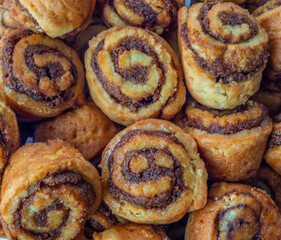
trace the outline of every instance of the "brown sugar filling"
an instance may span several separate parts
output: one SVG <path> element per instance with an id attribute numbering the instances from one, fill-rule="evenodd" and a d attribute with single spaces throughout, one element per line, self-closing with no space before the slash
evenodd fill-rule
<path id="1" fill-rule="evenodd" d="M 49 97 L 48 95 L 41 93 L 38 84 L 33 84 L 33 87 L 23 85 L 24 80 L 17 78 L 13 73 L 13 54 L 15 45 L 22 39 L 26 37 L 30 36 L 34 34 L 31 30 L 23 30 L 15 33 L 5 40 L 4 46 L 2 49 L 3 60 L 2 60 L 4 76 L 4 82 L 6 86 L 15 91 L 26 94 L 34 100 L 40 102 L 47 102 L 48 107 L 59 107 L 65 102 L 69 101 L 73 97 L 73 93 L 70 87 L 68 89 L 55 96 Z M 49 48 L 45 46 L 29 46 L 25 52 L 25 57 L 26 63 L 30 70 L 34 72 L 37 76 L 39 80 L 45 77 L 47 77 L 53 81 L 60 78 L 65 72 L 59 62 L 55 62 L 42 67 L 35 66 L 33 56 L 36 54 L 52 53 L 55 56 L 66 57 L 53 49 Z M 73 77 L 73 81 L 71 87 L 76 85 L 78 78 L 78 74 L 75 67 L 71 62 L 71 73 Z M 70 59 L 66 59 L 70 62 Z"/>
<path id="2" fill-rule="evenodd" d="M 161 138 L 168 139 L 176 144 L 180 144 L 181 145 L 175 137 L 169 133 L 161 131 L 133 130 L 123 136 L 120 141 L 115 147 L 109 159 L 108 165 L 109 171 L 109 176 L 107 184 L 107 189 L 114 198 L 118 200 L 124 200 L 132 204 L 143 207 L 147 209 L 163 209 L 176 200 L 187 187 L 184 182 L 183 170 L 177 158 L 173 156 L 171 152 L 166 149 L 149 148 L 140 152 L 135 150 L 130 151 L 126 154 L 125 159 L 122 164 L 122 174 L 127 182 L 136 183 L 153 181 L 162 177 L 169 176 L 172 180 L 171 186 L 169 190 L 156 195 L 150 198 L 146 196 L 135 197 L 124 191 L 116 186 L 112 178 L 112 173 L 114 166 L 114 162 L 113 158 L 114 152 L 130 141 L 134 136 L 149 135 L 156 136 Z M 142 155 L 149 161 L 149 167 L 141 173 L 135 173 L 131 171 L 129 165 L 132 155 Z M 163 151 L 170 156 L 173 161 L 173 167 L 169 168 L 156 165 L 154 161 L 156 154 Z"/>

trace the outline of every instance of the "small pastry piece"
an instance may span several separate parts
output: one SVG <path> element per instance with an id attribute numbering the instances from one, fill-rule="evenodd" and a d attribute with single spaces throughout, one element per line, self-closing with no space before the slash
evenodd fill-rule
<path id="1" fill-rule="evenodd" d="M 2 38 L 4 34 L 10 31 L 17 30 L 15 29 L 23 28 L 23 25 L 18 22 L 9 14 L 8 10 L 0 7 L 0 38 Z"/>
<path id="2" fill-rule="evenodd" d="M 20 144 L 20 137 L 18 125 L 17 121 L 16 116 L 12 110 L 2 102 L 0 100 L 0 174 L 2 177 L 2 173 L 7 162 L 9 156 L 19 148 Z"/>
<path id="3" fill-rule="evenodd" d="M 271 134 L 269 138 L 268 144 L 268 148 L 265 153 L 264 156 L 265 161 L 272 167 L 274 171 L 281 175 L 281 113 L 274 118 L 273 124 L 273 128 Z"/>
<path id="4" fill-rule="evenodd" d="M 266 64 L 268 56 L 268 37 L 265 31 L 254 17 L 250 15 L 248 11 L 232 3 L 226 2 L 220 3 L 199 3 L 192 5 L 189 10 L 186 6 L 179 11 L 179 42 L 186 83 L 190 93 L 199 103 L 214 109 L 232 109 L 244 103 L 259 90 L 262 74 Z"/>
<path id="5" fill-rule="evenodd" d="M 181 127 L 194 138 L 198 145 L 198 148 L 202 158 L 205 162 L 209 177 L 209 179 L 215 180 L 232 181 L 238 181 L 250 177 L 256 172 L 260 165 L 267 143 L 268 138 L 272 129 L 272 121 L 267 115 L 267 111 L 263 105 L 250 100 L 246 103 L 235 109 L 231 110 L 212 110 L 199 104 L 194 101 L 190 100 L 187 105 L 185 112 L 176 117 L 175 123 Z"/>
<path id="6" fill-rule="evenodd" d="M 28 144 L 21 148 L 13 154 L 5 171 L 2 183 L 1 202 L 0 209 L 5 232 L 9 239 L 73 239 L 82 229 L 89 214 L 93 213 L 97 209 L 101 202 L 101 188 L 99 176 L 97 170 L 87 161 L 82 156 L 79 152 L 70 145 L 59 140 L 53 140 L 46 143 L 40 143 Z"/>
<path id="7" fill-rule="evenodd" d="M 266 165 L 262 164 L 255 175 L 250 178 L 243 180 L 242 183 L 253 186 L 254 187 L 260 188 L 270 195 L 272 199 L 273 199 L 280 210 L 281 212 L 281 176 L 274 172 L 271 168 Z"/>
<path id="8" fill-rule="evenodd" d="M 60 37 L 61 38 L 69 38 L 75 35 L 80 31 L 88 26 L 94 10 L 96 0 L 36 0 L 38 1 L 30 0 L 5 0 L 3 4 L 3 8 L 9 9 L 10 15 L 27 28 L 39 33 L 45 32 L 49 37 L 54 38 Z"/>
<path id="9" fill-rule="evenodd" d="M 238 239 L 249 240 L 254 239 L 273 240 L 277 240 L 281 238 L 281 216 L 278 208 L 269 196 L 263 191 L 246 185 L 230 183 L 218 183 L 213 185 L 209 192 L 207 205 L 202 209 L 190 214 L 186 229 L 185 240 L 202 240 L 225 239 Z"/>
<path id="10" fill-rule="evenodd" d="M 102 232 L 106 229 L 118 224 L 119 222 L 117 218 L 112 212 L 110 208 L 103 202 L 100 206 L 97 211 L 90 215 L 85 225 L 85 235 L 88 239 L 92 239 L 93 234 L 96 232 Z"/>
<path id="11" fill-rule="evenodd" d="M 156 224 L 166 224 L 178 221 L 188 212 L 194 211 L 203 207 L 206 203 L 207 191 L 207 173 L 203 162 L 200 158 L 195 141 L 191 137 L 191 136 L 175 125 L 167 121 L 154 119 L 148 119 L 134 124 L 117 134 L 110 142 L 105 149 L 103 153 L 101 165 L 102 171 L 102 181 L 104 202 L 112 209 L 113 213 L 130 221 L 139 223 Z"/>
<path id="12" fill-rule="evenodd" d="M 164 229 L 160 226 L 146 225 L 130 224 L 126 224 L 128 225 L 118 225 L 110 228 L 101 233 L 95 233 L 93 236 L 93 240 L 169 240 L 169 239 L 166 234 Z"/>
<path id="13" fill-rule="evenodd" d="M 273 81 L 281 81 L 281 0 L 271 0 L 253 12 L 253 14 L 257 19 L 260 23 L 263 28 L 267 31 L 269 38 L 269 46 L 270 50 L 269 61 L 267 67 L 265 71 L 265 76 Z"/>
<path id="14" fill-rule="evenodd" d="M 81 152 L 85 159 L 89 160 L 102 151 L 107 144 L 114 136 L 118 132 L 117 128 L 112 121 L 105 116 L 96 106 L 93 102 L 89 102 L 80 108 L 75 109 L 59 116 L 55 118 L 44 121 L 39 123 L 35 130 L 34 135 L 34 140 L 37 142 L 44 142 L 51 139 L 60 139 L 72 144 L 75 148 Z"/>
<path id="15" fill-rule="evenodd" d="M 1 97 L 16 113 L 22 120 L 31 121 L 56 116 L 73 105 L 74 101 L 83 93 L 84 79 L 84 73 L 83 66 L 77 54 L 63 42 L 57 39 L 52 39 L 46 36 L 36 34 L 29 30 L 18 30 L 12 32 L 4 37 L 0 43 L 0 85 Z"/>
<path id="16" fill-rule="evenodd" d="M 178 8 L 184 5 L 184 0 L 158 0 L 154 1 L 150 0 L 97 0 L 99 6 L 102 18 L 106 24 L 110 27 L 117 26 L 126 26 L 130 25 L 132 26 L 145 28 L 155 32 L 158 34 L 162 34 L 165 30 L 166 31 L 174 29 L 177 25 L 177 14 Z"/>
<path id="17" fill-rule="evenodd" d="M 266 79 L 262 79 L 261 86 L 260 90 L 252 97 L 250 98 L 253 100 L 261 103 L 267 107 L 269 116 L 276 116 L 281 110 L 281 78 L 280 81 L 273 81 Z"/>
<path id="18" fill-rule="evenodd" d="M 74 50 L 78 53 L 82 61 L 84 61 L 84 56 L 85 52 L 88 48 L 89 47 L 88 43 L 92 38 L 96 36 L 101 32 L 107 29 L 107 28 L 99 18 L 95 17 L 93 17 L 89 25 L 86 29 L 82 31 L 77 35 L 73 44 L 73 46 Z"/>
<path id="19" fill-rule="evenodd" d="M 104 31 L 90 41 L 88 49 L 85 56 L 86 74 L 91 96 L 97 105 L 109 118 L 118 123 L 128 126 L 136 121 L 153 117 L 157 117 L 169 120 L 180 110 L 184 103 L 186 94 L 181 67 L 173 51 L 165 40 L 160 37 L 156 34 L 140 28 L 130 27 L 116 27 L 108 30 Z"/>

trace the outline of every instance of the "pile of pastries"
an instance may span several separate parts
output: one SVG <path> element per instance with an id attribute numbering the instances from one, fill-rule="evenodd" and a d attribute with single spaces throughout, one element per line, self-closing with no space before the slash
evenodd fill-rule
<path id="1" fill-rule="evenodd" d="M 194 2 L 187 8 L 182 0 L 29 0 L 1 0 L 0 5 L 0 161 L 1 187 L 0 220 L 3 229 L 1 235 L 11 240 L 85 240 L 89 239 L 100 240 L 176 240 L 251 239 L 276 240 L 281 239 L 281 13 L 281 0 L 246 0 Z"/>

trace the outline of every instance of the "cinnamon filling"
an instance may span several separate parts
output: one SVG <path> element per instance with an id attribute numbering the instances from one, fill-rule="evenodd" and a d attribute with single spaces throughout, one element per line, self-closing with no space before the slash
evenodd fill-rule
<path id="1" fill-rule="evenodd" d="M 118 200 L 124 200 L 132 204 L 143 207 L 147 209 L 163 209 L 176 200 L 186 188 L 183 177 L 183 170 L 177 158 L 173 156 L 171 152 L 166 149 L 161 149 L 151 148 L 141 151 L 132 150 L 127 153 L 124 161 L 122 164 L 122 174 L 127 182 L 136 183 L 154 181 L 162 177 L 168 176 L 172 179 L 170 188 L 168 191 L 156 194 L 152 197 L 142 196 L 136 197 L 118 188 L 114 183 L 112 177 L 112 170 L 114 167 L 114 162 L 113 158 L 114 152 L 130 141 L 135 135 L 140 136 L 144 135 L 160 137 L 181 145 L 175 137 L 169 133 L 161 131 L 133 130 L 123 136 L 120 141 L 115 147 L 109 159 L 108 165 L 110 174 L 107 184 L 107 189 L 114 198 Z M 146 157 L 149 167 L 138 173 L 133 172 L 129 165 L 134 155 Z M 155 159 L 156 155 L 163 152 L 172 158 L 173 164 L 171 168 L 160 166 L 155 163 Z"/>
<path id="2" fill-rule="evenodd" d="M 66 89 L 68 90 L 63 91 L 56 95 L 51 97 L 41 92 L 38 86 L 38 82 L 33 84 L 33 86 L 25 86 L 23 83 L 25 79 L 20 79 L 16 77 L 13 73 L 13 54 L 15 45 L 22 39 L 31 35 L 34 34 L 32 31 L 27 30 L 23 30 L 12 35 L 7 39 L 6 38 L 2 52 L 3 56 L 2 65 L 3 63 L 4 81 L 6 86 L 15 91 L 26 94 L 34 100 L 40 102 L 47 102 L 48 107 L 59 107 L 65 102 L 69 101 L 73 96 L 71 88 Z M 29 46 L 25 52 L 25 56 L 26 64 L 30 70 L 35 73 L 39 80 L 46 77 L 52 81 L 58 80 L 65 72 L 62 66 L 59 62 L 50 63 L 42 67 L 39 67 L 35 65 L 33 56 L 37 54 L 39 55 L 47 53 L 51 53 L 55 56 L 67 58 L 65 56 L 53 49 L 49 48 L 45 46 Z M 78 78 L 78 74 L 76 69 L 74 65 L 72 64 L 70 59 L 66 59 L 71 63 L 71 72 L 70 72 L 73 77 L 73 81 L 71 87 L 76 85 Z"/>
<path id="3" fill-rule="evenodd" d="M 56 189 L 61 185 L 65 185 L 76 193 L 80 200 L 82 202 L 89 208 L 91 207 L 94 201 L 95 197 L 95 193 L 93 188 L 91 184 L 87 183 L 78 173 L 71 172 L 67 170 L 62 170 L 57 172 L 50 174 L 38 182 L 30 186 L 28 191 L 29 195 L 28 197 L 22 200 L 19 206 L 14 215 L 14 224 L 17 229 L 19 229 L 37 240 L 41 240 L 46 239 L 51 240 L 55 239 L 61 235 L 61 228 L 67 225 L 70 216 L 71 210 L 68 206 L 63 203 L 59 198 L 55 199 L 51 204 L 39 212 L 33 214 L 33 218 L 38 227 L 49 227 L 48 213 L 55 211 L 63 212 L 60 224 L 58 227 L 47 232 L 42 233 L 38 232 L 34 232 L 23 228 L 22 221 L 23 216 L 29 206 L 33 204 L 37 192 L 42 189 L 48 188 L 50 192 Z M 81 220 L 81 225 L 85 221 L 87 216 L 82 216 L 85 218 Z M 54 198 L 50 196 L 50 198 Z"/>
<path id="4" fill-rule="evenodd" d="M 276 133 L 272 133 L 270 136 L 267 147 L 269 148 L 273 148 L 273 147 L 281 145 L 281 135 Z"/>
<path id="5" fill-rule="evenodd" d="M 202 119 L 198 118 L 194 119 L 189 118 L 185 115 L 182 120 L 184 125 L 184 126 L 189 127 L 195 128 L 213 134 L 218 134 L 229 135 L 237 133 L 245 130 L 249 130 L 260 126 L 260 124 L 264 121 L 267 116 L 267 109 L 263 106 L 262 112 L 260 116 L 254 119 L 250 119 L 245 121 L 239 121 L 239 119 L 229 122 L 228 121 L 225 125 L 221 125 L 216 122 L 216 118 L 214 117 L 212 122 L 207 126 L 204 126 L 203 123 Z M 216 110 L 216 117 L 221 117 L 226 116 L 231 114 L 242 113 L 246 111 L 250 110 L 250 106 L 247 104 L 243 105 L 242 105 L 235 109 L 230 111 L 224 110 Z M 202 110 L 203 111 L 211 111 L 207 107 L 200 105 L 197 102 L 194 107 Z"/>
<path id="6" fill-rule="evenodd" d="M 159 69 L 163 72 L 162 77 L 160 78 L 158 86 L 154 93 L 144 98 L 131 98 L 122 93 L 120 88 L 106 79 L 103 74 L 98 63 L 98 53 L 103 49 L 104 41 L 101 41 L 96 48 L 94 54 L 93 58 L 91 61 L 91 66 L 99 81 L 102 85 L 106 92 L 113 98 L 116 103 L 121 104 L 128 107 L 132 112 L 137 112 L 139 108 L 150 105 L 159 100 L 160 94 L 163 86 L 165 82 L 164 75 L 165 69 L 163 64 L 159 60 L 156 53 L 151 49 L 146 41 L 135 38 L 130 37 L 123 39 L 117 47 L 111 51 L 111 58 L 114 65 L 115 71 L 123 77 L 127 81 L 131 81 L 135 83 L 141 83 L 145 84 L 148 79 L 148 68 L 141 66 L 136 66 L 130 67 L 125 69 L 118 65 L 118 56 L 125 51 L 129 51 L 133 49 L 140 51 L 153 58 L 152 64 L 156 64 Z"/>
<path id="7" fill-rule="evenodd" d="M 146 1 L 142 0 L 127 0 L 122 2 L 130 9 L 133 10 L 135 14 L 139 15 L 144 17 L 144 22 L 139 26 L 137 27 L 147 28 L 151 28 L 157 25 L 161 25 L 161 23 L 158 19 L 158 15 Z M 162 8 L 168 11 L 171 18 L 170 24 L 172 27 L 176 26 L 177 18 L 177 12 L 178 8 L 176 2 L 173 0 L 164 0 Z M 107 0 L 107 4 L 111 6 L 114 10 L 116 13 L 116 9 L 114 5 L 114 0 Z M 133 25 L 128 18 L 127 19 L 125 15 L 119 15 L 120 18 L 131 25 Z"/>
<path id="8" fill-rule="evenodd" d="M 180 26 L 180 34 L 186 45 L 192 52 L 195 60 L 199 67 L 207 70 L 215 78 L 217 82 L 221 82 L 228 83 L 232 81 L 239 82 L 248 80 L 248 79 L 262 68 L 268 56 L 268 49 L 265 49 L 261 55 L 262 57 L 248 65 L 243 71 L 238 72 L 233 70 L 229 65 L 225 63 L 223 57 L 219 58 L 214 61 L 209 61 L 201 58 L 195 49 L 193 49 L 189 36 L 189 32 L 187 26 L 187 21 Z M 240 25 L 244 23 L 249 26 L 250 32 L 244 36 L 245 35 L 241 35 L 240 41 L 244 41 L 249 39 L 256 35 L 258 30 L 258 26 L 249 19 L 247 15 L 234 13 L 235 12 L 228 12 L 222 11 L 219 15 L 219 19 L 225 24 L 233 26 Z M 214 3 L 204 4 L 201 10 L 201 12 L 198 19 L 201 24 L 203 31 L 208 35 L 212 37 L 225 43 L 231 43 L 232 39 L 231 35 L 214 35 L 210 28 L 209 24 L 209 20 L 206 16 L 208 12 L 212 7 Z"/>

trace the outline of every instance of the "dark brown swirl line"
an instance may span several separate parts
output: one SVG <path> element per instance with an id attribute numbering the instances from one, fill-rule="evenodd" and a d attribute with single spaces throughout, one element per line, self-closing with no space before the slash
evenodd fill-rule
<path id="1" fill-rule="evenodd" d="M 83 180 L 81 176 L 77 173 L 71 172 L 67 170 L 62 170 L 50 174 L 38 182 L 30 186 L 28 192 L 29 192 L 29 196 L 21 201 L 14 215 L 14 224 L 17 229 L 19 229 L 28 235 L 33 235 L 37 239 L 55 239 L 61 235 L 61 228 L 66 225 L 69 217 L 71 209 L 59 199 L 55 199 L 52 203 L 40 211 L 41 212 L 34 213 L 33 217 L 34 221 L 37 225 L 37 227 L 50 228 L 48 232 L 35 232 L 31 230 L 25 229 L 22 223 L 22 219 L 24 216 L 25 210 L 29 208 L 34 202 L 34 198 L 36 198 L 36 193 L 41 190 L 47 188 L 55 190 L 62 185 L 72 189 L 76 194 L 79 194 L 79 199 L 84 202 L 85 206 L 91 206 L 95 198 L 95 193 L 92 185 Z M 52 211 L 57 211 L 64 214 L 60 219 L 60 223 L 56 228 L 52 229 L 52 226 L 49 226 L 48 213 Z M 81 224 L 82 222 L 87 219 L 81 219 Z M 83 217 L 86 218 L 86 212 Z"/>
<path id="2" fill-rule="evenodd" d="M 163 72 L 165 71 L 163 64 L 159 60 L 156 53 L 148 46 L 145 41 L 136 38 L 128 37 L 120 42 L 116 48 L 111 50 L 111 58 L 114 64 L 115 71 L 128 81 L 132 81 L 136 83 L 140 83 L 145 84 L 148 78 L 148 71 L 147 67 L 141 66 L 134 66 L 126 69 L 122 69 L 122 67 L 118 66 L 118 56 L 125 51 L 129 51 L 135 49 L 140 51 L 153 58 L 153 64 L 156 64 L 159 69 Z M 155 102 L 159 99 L 162 87 L 164 83 L 164 73 L 160 78 L 158 86 L 154 93 L 147 97 L 143 98 L 131 98 L 122 93 L 118 86 L 106 80 L 98 64 L 97 56 L 99 52 L 103 49 L 104 41 L 101 41 L 95 50 L 93 58 L 91 61 L 91 66 L 93 70 L 97 76 L 100 82 L 109 95 L 113 98 L 115 102 L 129 107 L 131 111 L 137 112 L 138 109 L 144 106 L 147 106 Z"/>
<path id="3" fill-rule="evenodd" d="M 176 200 L 186 188 L 183 179 L 183 171 L 177 158 L 173 156 L 171 152 L 167 150 L 153 148 L 149 148 L 145 150 L 139 151 L 132 150 L 126 154 L 124 162 L 122 164 L 122 172 L 126 181 L 135 183 L 144 181 L 147 182 L 155 180 L 168 175 L 172 180 L 171 187 L 168 191 L 155 195 L 151 198 L 144 196 L 135 197 L 117 187 L 114 183 L 112 177 L 112 168 L 114 167 L 113 158 L 114 152 L 127 143 L 135 136 L 141 136 L 145 135 L 158 137 L 168 139 L 174 143 L 182 146 L 176 138 L 171 134 L 166 132 L 160 131 L 132 130 L 123 136 L 112 152 L 108 162 L 110 174 L 107 184 L 107 189 L 115 199 L 123 199 L 133 204 L 150 209 L 161 209 L 165 207 Z M 148 168 L 140 173 L 133 173 L 129 166 L 131 159 L 136 155 L 145 157 L 148 161 Z M 164 153 L 172 157 L 173 167 L 169 168 L 156 165 L 154 161 L 156 153 Z"/>
<path id="4" fill-rule="evenodd" d="M 141 25 L 137 25 L 137 27 L 147 28 L 151 28 L 158 24 L 160 24 L 157 18 L 157 14 L 148 3 L 144 0 L 125 0 L 127 1 L 123 1 L 123 2 L 128 8 L 133 10 L 135 14 L 139 15 L 144 17 L 144 21 Z M 164 0 L 164 5 L 163 9 L 167 10 L 172 18 L 171 20 L 171 24 L 169 24 L 173 27 L 177 21 L 177 13 L 178 7 L 175 1 L 171 0 Z M 134 25 L 129 21 L 131 20 L 127 19 L 125 15 L 118 15 L 123 21 L 130 24 L 130 25 Z M 114 0 L 107 0 L 107 4 L 111 6 L 115 11 L 116 13 L 116 9 L 114 5 Z"/>
<path id="5" fill-rule="evenodd" d="M 71 99 L 73 95 L 71 88 L 76 85 L 78 78 L 78 74 L 76 68 L 68 58 L 62 54 L 46 46 L 28 46 L 25 52 L 24 58 L 29 69 L 35 73 L 39 80 L 46 78 L 50 79 L 52 81 L 57 81 L 65 72 L 62 65 L 58 60 L 53 63 L 48 63 L 47 65 L 40 67 L 36 66 L 34 58 L 35 55 L 43 55 L 49 53 L 53 54 L 55 59 L 55 57 L 65 58 L 71 65 L 71 70 L 70 72 L 73 77 L 73 80 L 70 88 L 61 91 L 58 83 L 53 83 L 52 86 L 55 86 L 54 96 L 50 96 L 44 93 L 40 92 L 40 89 L 38 85 L 26 86 L 24 82 L 26 80 L 17 78 L 13 73 L 13 56 L 15 45 L 24 38 L 25 38 L 34 34 L 33 32 L 28 30 L 17 32 L 15 33 L 5 40 L 4 47 L 2 48 L 3 60 L 4 81 L 6 86 L 20 93 L 24 93 L 30 97 L 34 100 L 39 102 L 46 101 L 49 107 L 57 107 Z"/>

